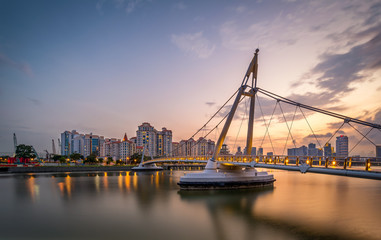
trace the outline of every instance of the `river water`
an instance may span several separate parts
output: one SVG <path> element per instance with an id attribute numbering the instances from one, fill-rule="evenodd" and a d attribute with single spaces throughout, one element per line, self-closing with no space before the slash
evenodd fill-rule
<path id="1" fill-rule="evenodd" d="M 7 175 L 0 175 L 0 239 L 167 239 L 190 239 L 194 240 L 209 239 L 221 240 L 230 239 L 381 239 L 381 181 L 309 173 L 305 174 L 278 170 L 267 170 L 273 174 L 277 180 L 271 188 L 249 190 L 192 192 L 180 190 L 176 183 L 185 171 L 170 171 L 143 173 L 126 172 L 68 173 Z"/>

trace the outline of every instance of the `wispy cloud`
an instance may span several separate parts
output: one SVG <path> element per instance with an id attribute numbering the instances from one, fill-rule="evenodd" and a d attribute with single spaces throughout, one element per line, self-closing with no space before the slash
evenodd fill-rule
<path id="1" fill-rule="evenodd" d="M 213 106 L 217 103 L 215 102 L 206 102 L 205 104 L 209 106 Z"/>
<path id="2" fill-rule="evenodd" d="M 187 53 L 189 53 L 194 55 L 200 58 L 207 58 L 212 55 L 215 49 L 215 45 L 213 44 L 207 39 L 203 36 L 203 32 L 197 32 L 199 33 L 189 34 L 182 34 L 178 35 L 174 34 L 171 35 L 171 41 L 180 49 Z"/>
<path id="3" fill-rule="evenodd" d="M 106 1 L 107 0 L 98 0 L 98 2 L 96 4 L 96 8 L 100 15 L 104 15 L 103 8 L 103 6 Z"/>
<path id="4" fill-rule="evenodd" d="M 140 6 L 144 3 L 144 0 L 113 0 L 111 4 L 113 4 L 115 8 L 120 9 L 124 9 L 127 15 L 132 13 L 133 12 Z M 100 15 L 104 15 L 103 7 L 107 0 L 98 0 L 98 1 L 96 4 L 96 8 Z"/>
<path id="5" fill-rule="evenodd" d="M 142 2 L 142 0 L 131 0 L 127 2 L 126 11 L 127 14 L 129 14 L 133 12 Z"/>
<path id="6" fill-rule="evenodd" d="M 40 106 L 41 105 L 41 101 L 37 99 L 33 98 L 28 98 L 30 97 L 26 98 L 35 105 L 38 106 Z"/>
<path id="7" fill-rule="evenodd" d="M 17 62 L 11 59 L 5 55 L 1 53 L 0 54 L 0 66 L 8 67 L 16 69 L 24 73 L 30 77 L 33 77 L 33 73 L 31 68 L 28 63 Z"/>
<path id="8" fill-rule="evenodd" d="M 187 9 L 187 5 L 186 5 L 182 2 L 177 2 L 179 3 L 175 3 L 173 6 L 173 8 L 179 10 L 183 10 Z"/>

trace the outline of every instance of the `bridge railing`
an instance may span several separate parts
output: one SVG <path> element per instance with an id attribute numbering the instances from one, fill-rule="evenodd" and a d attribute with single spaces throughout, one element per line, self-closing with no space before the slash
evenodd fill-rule
<path id="1" fill-rule="evenodd" d="M 250 163 L 254 161 L 257 163 L 270 164 L 275 164 L 298 166 L 305 163 L 313 167 L 347 169 L 355 170 L 376 171 L 381 172 L 381 158 L 371 157 L 361 157 L 357 156 L 351 157 L 335 157 L 313 156 L 297 156 L 275 155 L 271 156 L 261 155 L 220 155 L 216 160 L 220 162 L 227 162 Z M 185 162 L 191 165 L 193 160 L 195 165 L 199 161 L 205 161 L 211 158 L 211 156 L 207 156 L 188 156 L 166 157 L 149 161 L 160 163 L 169 162 L 180 164 Z"/>

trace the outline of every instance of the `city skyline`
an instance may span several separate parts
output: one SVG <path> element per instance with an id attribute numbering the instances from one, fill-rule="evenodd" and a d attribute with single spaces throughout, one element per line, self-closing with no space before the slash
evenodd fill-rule
<path id="1" fill-rule="evenodd" d="M 125 132 L 132 134 L 139 124 L 147 121 L 156 126 L 166 126 L 175 133 L 174 140 L 189 139 L 227 99 L 237 89 L 256 48 L 260 48 L 258 82 L 260 87 L 297 101 L 375 123 L 381 124 L 381 83 L 380 60 L 381 52 L 380 21 L 381 5 L 378 1 L 271 1 L 207 1 L 203 2 L 167 1 L 99 1 L 79 2 L 74 1 L 60 2 L 0 1 L 0 73 L 1 83 L 0 152 L 13 152 L 12 136 L 15 131 L 20 143 L 33 145 L 39 153 L 51 146 L 51 139 L 57 139 L 64 129 L 76 129 L 83 132 L 95 132 L 103 136 L 114 137 Z M 322 143 L 333 134 L 340 123 L 336 120 L 310 113 L 309 120 Z M 312 139 L 301 117 L 295 124 L 295 137 L 298 145 L 308 144 Z M 244 148 L 245 130 L 235 137 L 240 125 L 239 120 L 232 124 L 232 134 L 226 140 L 229 145 L 238 145 Z M 256 116 L 253 146 L 259 147 L 264 133 L 260 115 Z M 346 127 L 339 134 L 348 135 L 353 143 L 362 138 L 352 128 Z M 368 154 L 376 149 L 369 149 L 365 140 L 354 152 Z M 273 102 L 263 100 L 264 113 L 268 118 L 273 108 Z M 373 131 L 367 136 L 377 144 L 381 144 L 380 131 Z M 287 133 L 282 126 L 273 130 L 281 134 Z M 287 117 L 292 119 L 292 109 L 285 109 Z M 281 139 L 274 139 L 277 145 L 281 145 Z M 281 153 L 283 145 L 277 150 Z M 333 146 L 336 135 L 331 142 Z"/>

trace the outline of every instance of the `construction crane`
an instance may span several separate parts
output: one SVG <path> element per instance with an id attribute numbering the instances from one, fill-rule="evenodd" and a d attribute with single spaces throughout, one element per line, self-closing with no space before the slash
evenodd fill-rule
<path id="1" fill-rule="evenodd" d="M 61 148 L 62 150 L 61 143 L 60 139 L 58 139 L 58 140 L 58 146 L 60 150 L 59 150 L 61 153 L 62 155 L 62 151 Z"/>
<path id="2" fill-rule="evenodd" d="M 55 156 L 56 154 L 56 150 L 55 146 L 54 139 L 52 139 L 52 151 Z"/>
<path id="3" fill-rule="evenodd" d="M 16 134 L 14 132 L 13 136 L 14 146 L 14 153 L 13 157 L 15 157 L 16 156 L 17 142 Z"/>

